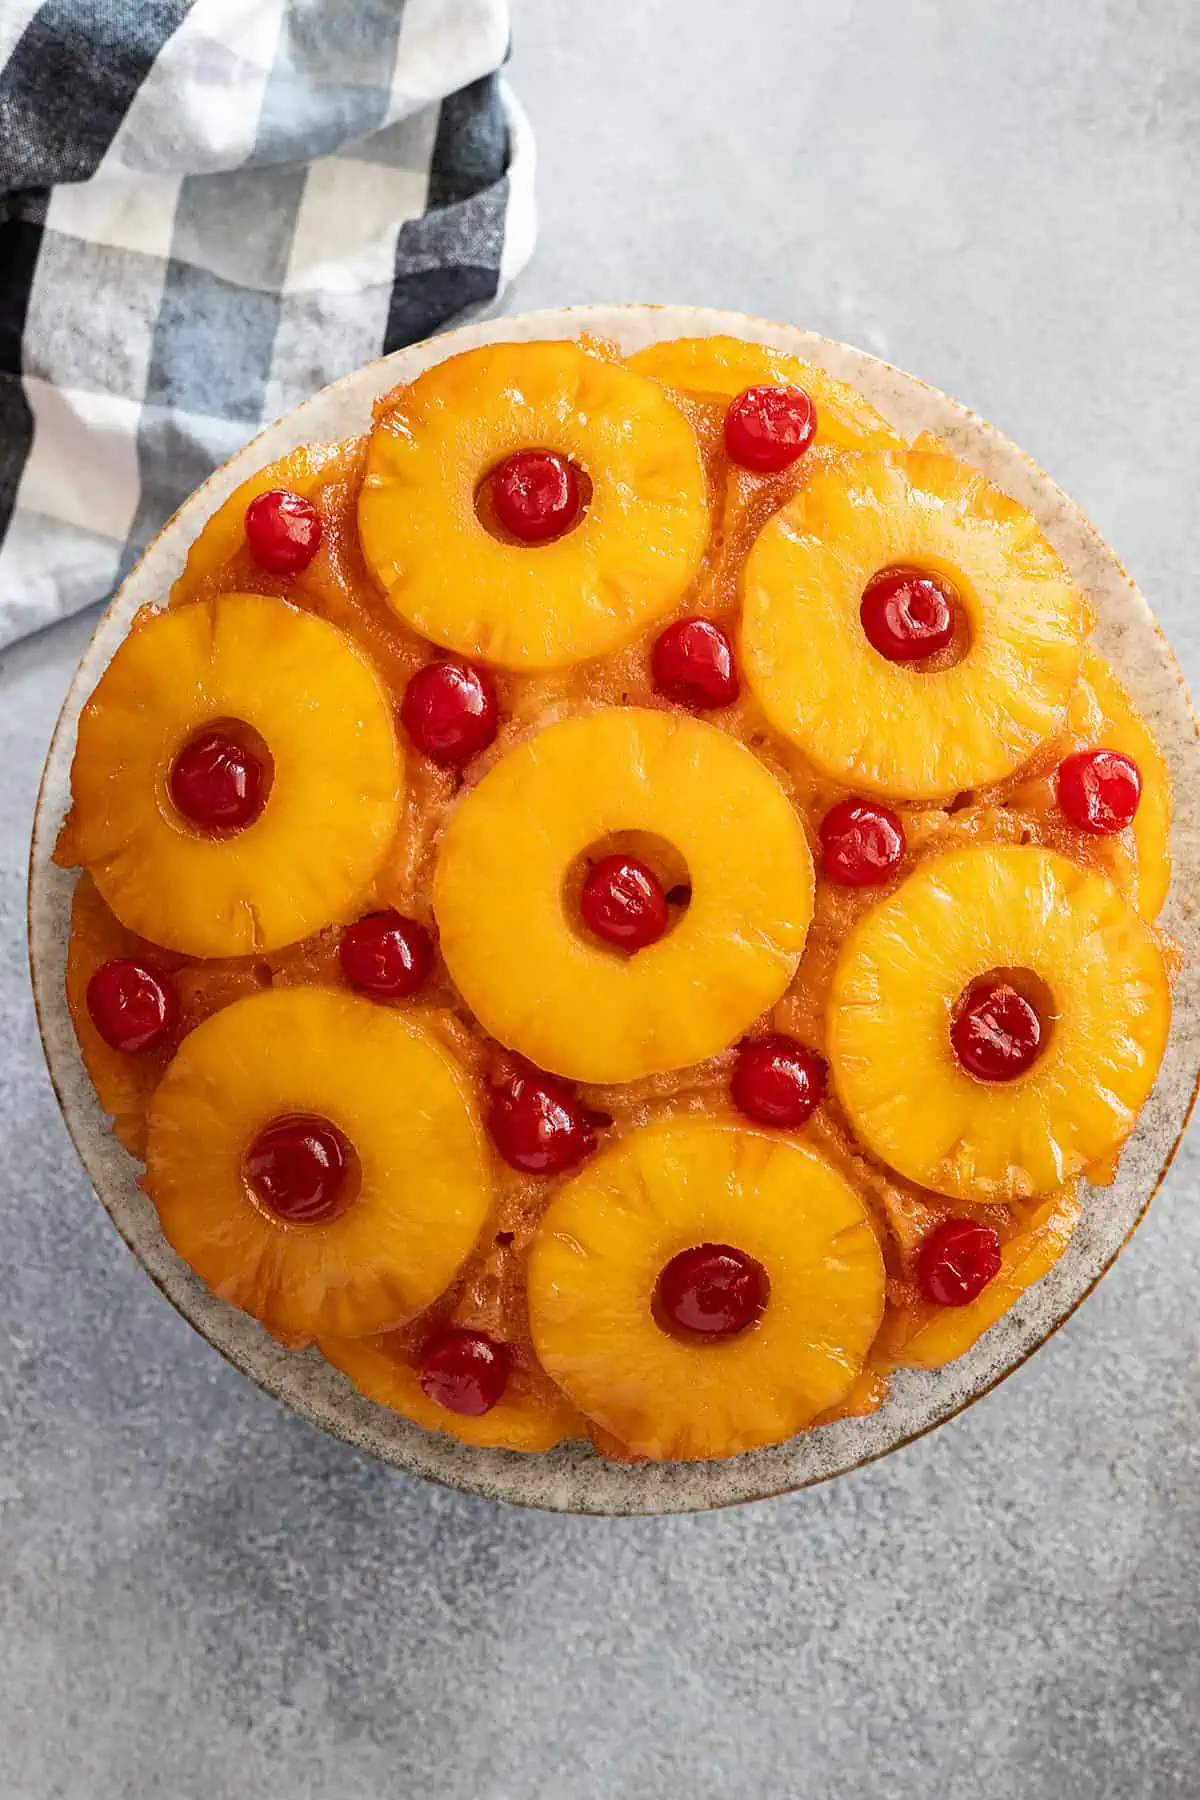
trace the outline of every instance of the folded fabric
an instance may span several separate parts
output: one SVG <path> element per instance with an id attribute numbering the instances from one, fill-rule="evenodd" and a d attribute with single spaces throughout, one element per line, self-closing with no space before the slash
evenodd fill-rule
<path id="1" fill-rule="evenodd" d="M 113 0 L 9 0 L 0 13 L 0 645 L 108 595 L 169 515 L 202 479 L 272 419 L 330 380 L 492 301 L 533 248 L 532 147 L 527 125 L 498 72 L 508 49 L 507 0 Z"/>

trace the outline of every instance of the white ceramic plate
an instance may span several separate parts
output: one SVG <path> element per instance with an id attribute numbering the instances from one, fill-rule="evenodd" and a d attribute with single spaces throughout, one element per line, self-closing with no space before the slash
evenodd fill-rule
<path id="1" fill-rule="evenodd" d="M 268 429 L 187 500 L 137 565 L 97 629 L 70 689 L 50 747 L 35 821 L 29 897 L 30 961 L 46 1057 L 68 1128 L 102 1202 L 128 1245 L 169 1300 L 237 1368 L 303 1417 L 394 1466 L 485 1496 L 564 1511 L 647 1515 L 710 1508 L 770 1496 L 843 1473 L 888 1452 L 948 1419 L 1010 1373 L 1062 1323 L 1116 1258 L 1163 1178 L 1191 1111 L 1200 1059 L 1200 919 L 1180 902 L 1198 870 L 1200 757 L 1195 720 L 1179 669 L 1145 602 L 1097 532 L 1044 473 L 989 425 L 937 390 L 863 352 L 797 329 L 728 312 L 636 307 L 582 307 L 484 322 L 395 354 L 330 386 Z M 1174 1028 L 1158 1084 L 1125 1151 L 1115 1186 L 1088 1194 L 1081 1223 L 1064 1259 L 963 1357 L 940 1372 L 901 1371 L 881 1412 L 805 1433 L 786 1443 L 724 1462 L 623 1466 L 574 1443 L 534 1457 L 471 1447 L 426 1432 L 362 1398 L 316 1354 L 287 1353 L 254 1322 L 209 1293 L 164 1241 L 152 1206 L 135 1184 L 140 1169 L 113 1138 L 81 1061 L 64 997 L 67 935 L 74 876 L 54 868 L 50 853 L 69 800 L 69 773 L 79 713 L 140 605 L 163 602 L 205 520 L 240 482 L 264 465 L 303 443 L 338 439 L 366 429 L 375 397 L 452 353 L 491 341 L 574 336 L 586 330 L 616 341 L 627 352 L 663 338 L 728 333 L 794 353 L 851 382 L 907 435 L 929 429 L 1033 512 L 1096 608 L 1098 642 L 1150 722 L 1170 761 L 1175 785 L 1175 881 L 1161 923 L 1181 941 L 1189 958 L 1176 991 Z"/>

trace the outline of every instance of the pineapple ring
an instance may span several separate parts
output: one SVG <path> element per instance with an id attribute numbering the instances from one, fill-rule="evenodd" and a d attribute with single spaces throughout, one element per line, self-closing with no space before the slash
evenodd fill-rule
<path id="1" fill-rule="evenodd" d="M 814 443 L 843 449 L 906 448 L 906 440 L 850 384 L 837 380 L 820 367 L 774 349 L 726 336 L 685 338 L 654 343 L 627 358 L 627 367 L 679 390 L 732 399 L 749 387 L 760 385 L 792 385 L 806 391 L 815 404 L 817 426 Z"/>
<path id="2" fill-rule="evenodd" d="M 748 681 L 772 724 L 826 775 L 842 784 L 888 796 L 932 801 L 1003 779 L 1060 728 L 1080 667 L 1085 612 L 1067 571 L 1029 513 L 972 470 L 949 456 L 917 451 L 901 453 L 863 452 L 816 471 L 801 492 L 762 529 L 743 572 L 742 652 Z M 868 580 L 884 567 L 918 565 L 951 577 L 960 593 L 973 639 L 962 661 L 935 673 L 891 662 L 874 650 L 861 627 L 860 604 Z"/>
<path id="3" fill-rule="evenodd" d="M 371 433 L 358 515 L 363 555 L 394 610 L 423 637 L 462 655 L 525 671 L 560 667 L 620 649 L 677 604 L 699 568 L 709 530 L 705 469 L 691 425 L 657 384 L 565 341 L 485 346 L 439 363 L 401 391 Z M 554 451 L 584 469 L 592 483 L 591 498 L 577 526 L 556 540 L 533 548 L 493 537 L 476 516 L 475 495 L 482 480 L 509 455 L 532 447 Z"/>
<path id="4" fill-rule="evenodd" d="M 115 1136 L 132 1154 L 140 1155 L 144 1137 L 144 1115 L 167 1060 L 170 1038 L 131 1055 L 113 1049 L 100 1034 L 89 1013 L 86 996 L 91 977 L 106 962 L 125 958 L 156 965 L 170 976 L 177 968 L 177 959 L 128 932 L 103 901 L 87 873 L 81 874 L 73 892 L 66 976 L 67 1000 L 81 1054 L 103 1111 L 111 1117 Z"/>
<path id="5" fill-rule="evenodd" d="M 804 945 L 813 905 L 812 861 L 802 824 L 777 780 L 737 741 L 710 725 L 668 712 L 614 708 L 552 724 L 502 758 L 454 810 L 443 834 L 432 893 L 443 955 L 455 983 L 483 1027 L 502 1043 L 556 1074 L 594 1083 L 623 1082 L 704 1060 L 726 1047 L 787 989 Z M 687 863 L 693 894 L 675 929 L 632 957 L 587 938 L 568 915 L 563 886 L 573 862 L 594 844 L 621 830 L 651 833 L 672 844 Z"/>
<path id="6" fill-rule="evenodd" d="M 1142 778 L 1141 797 L 1130 828 L 1137 853 L 1136 893 L 1139 913 L 1148 920 L 1155 919 L 1165 903 L 1171 880 L 1170 829 L 1172 814 L 1172 788 L 1168 763 L 1147 724 L 1105 660 L 1090 645 L 1085 647 L 1079 685 L 1071 700 L 1068 728 L 1096 744 L 1120 751 L 1137 762 Z"/>
<path id="7" fill-rule="evenodd" d="M 150 941 L 191 956 L 218 958 L 273 950 L 357 915 L 375 880 L 398 827 L 403 770 L 388 698 L 367 658 L 336 627 L 274 598 L 234 594 L 143 617 L 122 643 L 81 715 L 72 779 L 74 802 L 69 844 L 120 922 Z M 168 772 L 178 751 L 203 727 L 222 718 L 243 721 L 264 739 L 275 765 L 270 793 L 260 817 L 234 836 L 212 837 L 195 832 L 178 817 L 167 795 Z"/>
<path id="8" fill-rule="evenodd" d="M 505 1391 L 495 1406 L 480 1416 L 460 1415 L 437 1404 L 424 1393 L 408 1355 L 387 1334 L 356 1339 L 322 1338 L 317 1345 L 322 1355 L 347 1378 L 365 1398 L 386 1407 L 430 1431 L 446 1434 L 464 1443 L 528 1453 L 547 1450 L 567 1439 L 587 1437 L 586 1423 L 546 1375 L 513 1367 Z"/>
<path id="9" fill-rule="evenodd" d="M 782 1441 L 840 1402 L 856 1380 L 882 1317 L 885 1275 L 878 1241 L 859 1196 L 830 1162 L 804 1142 L 728 1123 L 665 1122 L 633 1132 L 557 1191 L 542 1221 L 527 1265 L 530 1324 L 538 1359 L 578 1407 L 637 1454 L 657 1459 L 724 1457 Z M 659 1327 L 650 1310 L 658 1276 L 675 1254 L 703 1243 L 731 1244 L 761 1262 L 771 1283 L 768 1305 L 756 1326 L 732 1340 L 699 1346 L 680 1341 Z"/>
<path id="10" fill-rule="evenodd" d="M 306 986 L 262 991 L 221 1009 L 187 1035 L 151 1101 L 144 1183 L 170 1244 L 210 1288 L 287 1339 L 371 1334 L 404 1322 L 433 1302 L 456 1276 L 485 1223 L 491 1204 L 490 1160 L 466 1076 L 434 1035 L 401 1013 L 338 990 Z M 296 1226 L 274 1219 L 250 1197 L 242 1161 L 258 1133 L 275 1117 L 308 1112 L 329 1119 L 354 1146 L 362 1176 L 358 1194 L 345 1211 L 327 1223 Z"/>
<path id="11" fill-rule="evenodd" d="M 859 1134 L 877 1156 L 914 1182 L 953 1197 L 982 1203 L 1046 1193 L 1113 1151 L 1131 1131 L 1160 1065 L 1170 1020 L 1170 986 L 1155 934 L 1111 882 L 1051 851 L 1030 847 L 972 847 L 931 858 L 864 916 L 845 941 L 835 970 L 827 1012 L 828 1048 L 836 1089 Z M 1028 969 L 1047 984 L 1058 1010 L 1037 1061 L 1015 1081 L 977 1081 L 958 1064 L 950 1044 L 951 1009 L 968 983 L 993 969 Z"/>
<path id="12" fill-rule="evenodd" d="M 183 570 L 171 590 L 170 604 L 177 607 L 203 596 L 206 584 L 245 546 L 245 512 L 253 500 L 265 492 L 282 489 L 308 498 L 319 489 L 326 471 L 338 463 L 355 444 L 355 439 L 338 443 L 300 446 L 256 473 L 240 485 L 208 519 L 190 548 Z"/>
<path id="13" fill-rule="evenodd" d="M 988 1328 L 1007 1313 L 1025 1291 L 1043 1278 L 1065 1253 L 1082 1211 L 1076 1184 L 1044 1198 L 1002 1248 L 1001 1269 L 975 1300 L 961 1307 L 938 1306 L 922 1299 L 893 1318 L 888 1314 L 871 1356 L 875 1366 L 938 1368 L 964 1354 Z"/>

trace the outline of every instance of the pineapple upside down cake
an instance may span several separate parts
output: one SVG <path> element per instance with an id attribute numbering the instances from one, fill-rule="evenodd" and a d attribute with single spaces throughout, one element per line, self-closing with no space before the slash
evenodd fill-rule
<path id="1" fill-rule="evenodd" d="M 1063 1255 L 1080 1212 L 1080 1181 L 1105 1182 L 1153 1084 L 1167 1037 L 1176 949 L 1154 926 L 1169 883 L 1170 780 L 1156 740 L 1089 638 L 1087 604 L 1031 515 L 933 439 L 910 445 L 854 390 L 796 359 L 727 337 L 662 342 L 626 359 L 599 340 L 496 344 L 451 357 L 381 399 L 365 439 L 296 450 L 240 487 L 204 526 L 164 610 L 142 610 L 83 711 L 58 861 L 77 868 L 67 992 L 87 1069 L 175 1250 L 212 1289 L 292 1348 L 314 1345 L 369 1399 L 464 1442 L 530 1452 L 586 1435 L 611 1458 L 724 1458 L 880 1405 L 897 1366 L 936 1367 L 961 1354 Z"/>

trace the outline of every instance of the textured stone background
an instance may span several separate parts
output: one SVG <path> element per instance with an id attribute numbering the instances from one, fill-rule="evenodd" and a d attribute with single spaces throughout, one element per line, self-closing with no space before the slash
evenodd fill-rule
<path id="1" fill-rule="evenodd" d="M 1002 1390 L 932 1438 L 829 1489 L 722 1515 L 657 1522 L 586 1522 L 497 1509 L 377 1469 L 281 1413 L 219 1361 L 160 1300 L 110 1230 L 74 1162 L 43 1072 L 27 994 L 23 941 L 24 845 L 44 743 L 89 625 L 79 621 L 7 655 L 0 678 L 1 1101 L 10 1127 L 0 1178 L 0 1800 L 408 1800 L 669 1800 L 698 1791 L 725 1800 L 821 1795 L 827 1800 L 1130 1800 L 1200 1793 L 1196 1595 L 1200 1567 L 1197 1148 L 1185 1151 L 1133 1248 L 1074 1321 Z M 640 0 L 517 0 L 515 78 L 540 136 L 542 241 L 511 307 L 626 298 L 726 305 L 791 319 L 875 350 L 945 387 L 1016 437 L 1082 503 L 1141 581 L 1196 686 L 1200 653 L 1190 541 L 1200 459 L 1200 10 L 1179 0 Z"/>

